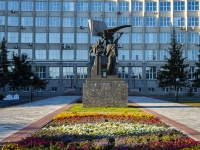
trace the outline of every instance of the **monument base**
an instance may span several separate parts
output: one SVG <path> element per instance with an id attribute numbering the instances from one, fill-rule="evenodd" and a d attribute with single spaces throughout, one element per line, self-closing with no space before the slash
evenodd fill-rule
<path id="1" fill-rule="evenodd" d="M 83 107 L 87 108 L 88 107 L 127 107 L 128 105 L 128 87 L 127 83 L 124 82 L 124 79 L 118 78 L 115 76 L 107 76 L 107 78 L 88 78 L 83 86 Z"/>

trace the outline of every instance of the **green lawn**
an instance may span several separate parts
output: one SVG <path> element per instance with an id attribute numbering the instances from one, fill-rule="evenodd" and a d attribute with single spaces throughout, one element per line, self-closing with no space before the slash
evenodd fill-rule
<path id="1" fill-rule="evenodd" d="M 136 106 L 128 105 L 128 107 L 126 108 L 112 108 L 104 107 L 96 108 L 98 107 L 92 108 L 84 108 L 83 109 L 82 104 L 74 104 L 74 105 L 65 111 L 70 112 L 136 112 L 141 113 L 142 111 L 138 108 L 134 107 Z"/>

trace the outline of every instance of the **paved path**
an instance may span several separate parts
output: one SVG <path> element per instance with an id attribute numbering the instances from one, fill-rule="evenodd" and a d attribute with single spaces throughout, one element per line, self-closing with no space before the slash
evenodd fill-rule
<path id="1" fill-rule="evenodd" d="M 20 130 L 26 127 L 40 119 L 53 112 L 72 102 L 80 97 L 81 96 L 59 96 L 57 97 L 49 98 L 44 100 L 32 102 L 16 106 L 5 108 L 1 108 L 0 111 L 0 141 L 11 135 Z"/>
<path id="2" fill-rule="evenodd" d="M 187 106 L 182 104 L 175 103 L 161 100 L 147 97 L 130 96 L 128 99 L 133 102 L 139 105 L 139 107 L 144 108 L 144 111 L 155 114 L 158 117 L 162 118 L 163 120 L 164 121 L 171 125 L 176 127 L 195 139 L 200 140 L 200 118 L 199 120 L 200 112 L 200 108 Z"/>

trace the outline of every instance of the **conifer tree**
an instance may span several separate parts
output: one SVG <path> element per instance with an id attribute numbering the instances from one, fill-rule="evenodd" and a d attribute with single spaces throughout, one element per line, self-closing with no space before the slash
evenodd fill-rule
<path id="1" fill-rule="evenodd" d="M 0 52 L 0 88 L 3 87 L 7 84 L 8 84 L 10 79 L 9 74 L 8 68 L 9 64 L 9 62 L 7 58 L 8 50 L 7 52 L 6 43 L 7 42 L 4 37 L 1 43 Z"/>
<path id="2" fill-rule="evenodd" d="M 184 63 L 185 58 L 182 57 L 183 52 L 182 48 L 182 44 L 177 41 L 175 28 L 171 34 L 171 39 L 170 46 L 168 49 L 169 54 L 169 58 L 167 58 L 166 62 L 163 67 L 162 65 L 158 76 L 158 86 L 161 87 L 175 87 L 175 91 L 176 89 L 176 87 L 182 87 L 186 85 L 188 81 L 188 72 L 184 70 L 190 65 Z M 179 82 L 176 81 L 177 77 L 179 80 Z"/>
<path id="3" fill-rule="evenodd" d="M 192 87 L 199 88 L 200 86 L 200 51 L 199 49 L 198 61 L 193 63 L 195 64 L 195 65 L 197 69 L 196 70 L 193 75 L 194 75 L 194 80 L 192 80 Z"/>

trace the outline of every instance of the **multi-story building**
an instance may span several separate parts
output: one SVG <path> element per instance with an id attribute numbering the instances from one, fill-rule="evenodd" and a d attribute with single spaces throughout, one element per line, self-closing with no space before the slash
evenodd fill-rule
<path id="1" fill-rule="evenodd" d="M 100 37 L 91 36 L 88 25 L 88 19 L 100 20 L 105 22 L 108 28 L 112 28 L 123 25 L 132 25 L 132 28 L 126 28 L 119 31 L 124 33 L 119 41 L 118 58 L 118 71 L 119 77 L 123 77 L 129 85 L 129 90 L 136 88 L 145 93 L 168 94 L 169 88 L 162 89 L 157 87 L 157 82 L 156 77 L 161 65 L 165 64 L 165 60 L 169 55 L 167 51 L 169 44 L 171 31 L 175 28 L 178 41 L 182 43 L 185 57 L 187 57 L 186 62 L 191 64 L 189 69 L 191 73 L 194 71 L 194 61 L 197 61 L 199 48 L 199 29 L 200 11 L 199 0 L 102 0 L 9 0 L 0 0 L 0 40 L 4 37 L 7 39 L 7 47 L 9 51 L 8 59 L 12 59 L 12 53 L 19 54 L 26 53 L 31 61 L 33 67 L 33 71 L 38 74 L 40 78 L 47 79 L 49 83 L 46 90 L 35 91 L 38 95 L 51 94 L 60 94 L 71 89 L 82 90 L 82 86 L 88 76 L 90 71 L 89 54 L 90 48 Z M 7 86 L 6 91 L 13 92 L 12 87 Z M 23 93 L 29 93 L 29 88 L 25 88 Z M 185 93 L 186 88 L 181 88 L 180 92 Z M 198 88 L 193 92 L 198 92 Z"/>

